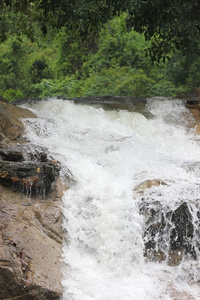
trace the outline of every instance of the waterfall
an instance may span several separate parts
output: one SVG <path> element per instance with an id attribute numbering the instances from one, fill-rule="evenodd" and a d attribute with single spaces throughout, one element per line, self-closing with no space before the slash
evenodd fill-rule
<path id="1" fill-rule="evenodd" d="M 97 106 L 84 105 L 65 100 L 52 98 L 47 100 L 25 105 L 38 115 L 38 119 L 27 119 L 26 124 L 26 136 L 31 142 L 48 148 L 50 154 L 62 164 L 61 176 L 65 181 L 65 174 L 72 177 L 72 183 L 63 196 L 64 227 L 66 231 L 66 240 L 63 244 L 63 300 L 107 300 L 200 299 L 199 238 L 200 167 L 198 163 L 200 156 L 199 140 L 194 131 L 187 126 L 192 117 L 182 101 L 162 98 L 149 99 L 145 105 L 145 111 L 140 112 L 133 106 L 132 110 L 118 109 L 107 109 Z M 186 248 L 174 252 L 179 258 L 179 263 L 171 265 L 169 256 L 171 249 L 175 249 L 182 235 L 173 234 L 175 221 L 182 224 L 185 219 L 189 222 L 185 235 L 189 241 L 182 241 Z M 141 191 L 137 189 L 145 182 L 154 181 L 161 182 Z M 153 252 L 162 256 L 160 260 L 148 253 L 148 245 L 153 245 Z M 178 216 L 180 207 L 187 208 L 186 218 Z"/>

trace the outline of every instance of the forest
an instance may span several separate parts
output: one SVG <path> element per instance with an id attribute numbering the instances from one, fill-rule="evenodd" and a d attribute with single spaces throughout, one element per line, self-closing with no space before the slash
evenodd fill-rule
<path id="1" fill-rule="evenodd" d="M 22 98 L 31 98 L 36 97 L 43 98 L 55 96 L 68 98 L 77 97 L 103 95 L 142 97 L 164 96 L 173 97 L 188 92 L 195 91 L 200 85 L 200 41 L 198 17 L 200 6 L 196 1 L 192 1 L 193 6 L 186 1 L 112 1 L 108 2 L 116 4 L 112 7 L 104 7 L 107 1 L 78 0 L 79 6 L 78 19 L 73 15 L 73 21 L 69 17 L 70 11 L 65 11 L 61 4 L 52 6 L 53 1 L 20 1 L 21 4 L 17 1 L 1 1 L 0 24 L 0 95 L 10 101 Z M 156 10 L 162 18 L 157 25 L 157 19 L 153 19 L 154 6 L 156 2 Z M 100 3 L 97 8 L 87 7 L 87 17 L 83 5 L 92 4 L 92 2 Z M 149 15 L 145 14 L 145 24 L 141 24 L 141 20 L 144 20 L 145 9 L 141 5 L 147 5 Z M 74 1 L 61 1 L 61 3 L 70 5 Z M 101 9 L 108 11 L 107 15 L 103 15 Z M 173 16 L 175 9 L 177 9 L 177 16 Z M 74 4 L 72 12 L 76 12 Z M 173 25 L 169 26 L 173 19 Z M 194 19 L 197 14 L 197 21 Z"/>

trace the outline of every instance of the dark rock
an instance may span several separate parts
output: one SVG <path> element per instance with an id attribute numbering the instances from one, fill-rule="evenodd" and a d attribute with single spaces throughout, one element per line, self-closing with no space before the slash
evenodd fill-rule
<path id="1" fill-rule="evenodd" d="M 16 190 L 21 190 L 22 192 L 41 195 L 45 195 L 52 191 L 53 185 L 57 178 L 59 173 L 60 167 L 58 163 L 54 161 L 54 162 L 47 159 L 47 153 L 45 153 L 43 148 L 41 148 L 31 145 L 22 145 L 24 144 L 14 145 L 12 144 L 0 149 L 0 155 L 2 159 L 0 162 L 0 182 L 6 186 L 10 186 Z"/>
<path id="2" fill-rule="evenodd" d="M 9 102 L 4 98 L 1 96 L 0 97 L 0 101 L 7 103 Z"/>
<path id="3" fill-rule="evenodd" d="M 106 110 L 125 110 L 139 112 L 141 113 L 148 118 L 152 117 L 153 116 L 146 108 L 147 98 L 141 97 L 132 97 L 116 96 L 112 96 L 108 95 L 107 96 L 103 96 L 81 97 L 68 98 L 58 97 L 54 98 L 60 100 L 61 99 L 66 101 L 70 101 L 81 105 L 87 105 L 104 108 Z M 31 99 L 20 99 L 15 101 L 14 103 L 20 105 L 24 103 L 29 103 L 30 104 L 45 100 L 46 99 L 37 98 L 33 98 Z"/>
<path id="4" fill-rule="evenodd" d="M 195 244 L 194 238 L 195 234 L 200 234 L 200 224 L 197 221 L 194 229 L 194 220 L 190 210 L 190 204 L 184 201 L 177 208 L 173 210 L 158 201 L 153 200 L 149 201 L 148 196 L 145 199 L 144 190 L 153 187 L 151 186 L 167 185 L 161 180 L 155 179 L 153 180 L 149 180 L 142 183 L 135 188 L 136 196 L 141 196 L 140 213 L 144 216 L 145 222 L 144 234 L 145 256 L 154 261 L 159 261 L 166 260 L 169 265 L 178 265 L 182 260 L 184 255 L 196 259 L 196 252 L 200 250 L 200 245 Z M 200 215 L 195 216 L 200 220 Z"/>
<path id="5" fill-rule="evenodd" d="M 154 209 L 147 206 L 144 202 L 141 208 L 141 213 L 145 211 L 146 221 L 146 228 L 144 234 L 145 248 L 146 253 L 148 257 L 154 260 L 158 253 L 162 253 L 163 258 L 167 258 L 171 254 L 180 252 L 190 256 L 196 259 L 196 253 L 193 244 L 193 238 L 194 228 L 193 223 L 192 216 L 188 207 L 188 203 L 184 202 L 178 208 L 173 211 L 171 210 L 167 212 L 160 203 L 152 203 Z"/>
<path id="6" fill-rule="evenodd" d="M 5 161 L 12 161 L 16 162 L 29 161 L 36 161 L 47 162 L 47 150 L 41 147 L 36 147 L 35 145 L 27 144 L 22 144 L 11 143 L 4 145 L 0 145 L 0 158 Z"/>
<path id="7" fill-rule="evenodd" d="M 195 108 L 199 110 L 200 109 L 199 104 L 200 106 L 200 99 L 196 99 L 198 100 L 187 100 L 186 103 L 186 107 L 191 108 Z"/>
<path id="8" fill-rule="evenodd" d="M 141 212 L 144 213 L 145 211 L 146 223 L 146 228 L 144 232 L 145 252 L 147 257 L 153 260 L 157 260 L 166 259 L 172 261 L 172 257 L 175 257 L 174 252 L 178 258 L 179 257 L 179 263 L 180 258 L 176 253 L 182 253 L 196 259 L 196 253 L 195 249 L 193 245 L 193 239 L 194 229 L 192 216 L 188 207 L 188 204 L 184 201 L 177 209 L 166 212 L 160 203 L 153 203 L 154 209 L 151 208 L 144 204 L 141 207 Z"/>
<path id="9" fill-rule="evenodd" d="M 7 186 L 11 186 L 15 189 L 20 190 L 24 192 L 30 192 L 31 194 L 36 193 L 42 195 L 48 193 L 52 190 L 52 185 L 55 181 L 58 176 L 59 170 L 58 166 L 50 162 L 45 163 L 39 162 L 14 162 L 2 161 L 0 164 L 0 182 Z"/>
<path id="10" fill-rule="evenodd" d="M 161 204 L 157 202 L 156 204 L 154 201 L 153 206 L 155 207 L 154 209 L 146 207 L 145 210 L 147 216 L 148 213 L 148 217 L 146 221 L 146 227 L 144 235 L 145 241 L 145 245 L 146 249 L 159 249 L 166 252 L 173 250 L 178 251 L 183 251 L 190 254 L 195 258 L 195 253 L 192 245 L 192 241 L 194 228 L 192 221 L 192 216 L 189 210 L 187 203 L 182 203 L 177 209 L 173 211 L 165 212 Z M 144 212 L 144 206 L 143 209 Z"/>
<path id="11" fill-rule="evenodd" d="M 188 207 L 188 203 L 184 202 L 174 211 L 172 212 L 171 217 L 172 228 L 170 234 L 170 248 L 173 250 L 185 250 L 186 253 L 191 253 L 195 257 L 195 253 L 192 244 L 192 240 L 193 236 L 194 228 L 192 221 L 192 216 Z"/>

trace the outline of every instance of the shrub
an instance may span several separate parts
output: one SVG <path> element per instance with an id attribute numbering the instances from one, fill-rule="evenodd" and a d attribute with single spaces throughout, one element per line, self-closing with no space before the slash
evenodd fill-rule
<path id="1" fill-rule="evenodd" d="M 16 100 L 22 98 L 24 98 L 24 93 L 20 90 L 19 89 L 15 90 L 11 88 L 7 90 L 3 93 L 3 98 L 4 98 L 11 102 L 11 101 Z"/>

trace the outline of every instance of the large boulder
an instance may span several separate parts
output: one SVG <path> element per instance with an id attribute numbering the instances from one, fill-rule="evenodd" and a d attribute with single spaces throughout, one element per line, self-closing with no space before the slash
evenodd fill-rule
<path id="1" fill-rule="evenodd" d="M 193 238 L 198 230 L 200 234 L 200 226 L 194 228 L 194 220 L 188 203 L 179 199 L 179 204 L 173 209 L 169 209 L 165 203 L 159 201 L 152 196 L 149 198 L 150 192 L 145 195 L 145 191 L 153 187 L 152 194 L 153 195 L 155 191 L 155 188 L 161 185 L 167 185 L 163 180 L 157 179 L 152 180 L 148 180 L 135 187 L 135 197 L 140 197 L 141 200 L 140 205 L 140 212 L 144 217 L 145 224 L 144 231 L 145 256 L 154 261 L 161 261 L 166 260 L 169 265 L 177 265 L 182 261 L 183 255 L 196 258 L 196 252 L 200 249 L 194 247 Z"/>
<path id="2" fill-rule="evenodd" d="M 57 161 L 47 159 L 47 153 L 44 149 L 37 146 L 26 144 L 25 145 L 21 144 L 16 145 L 14 144 L 10 144 L 0 147 L 0 183 L 11 187 L 16 190 L 20 190 L 26 193 L 31 194 L 46 195 L 52 190 L 59 173 L 60 167 Z"/>
<path id="3" fill-rule="evenodd" d="M 20 119 L 25 118 L 35 118 L 36 116 L 34 113 L 24 108 L 20 107 L 1 101 L 0 102 L 0 141 L 6 138 L 10 139 L 12 141 L 19 139 L 22 135 L 24 131 L 24 126 Z"/>

